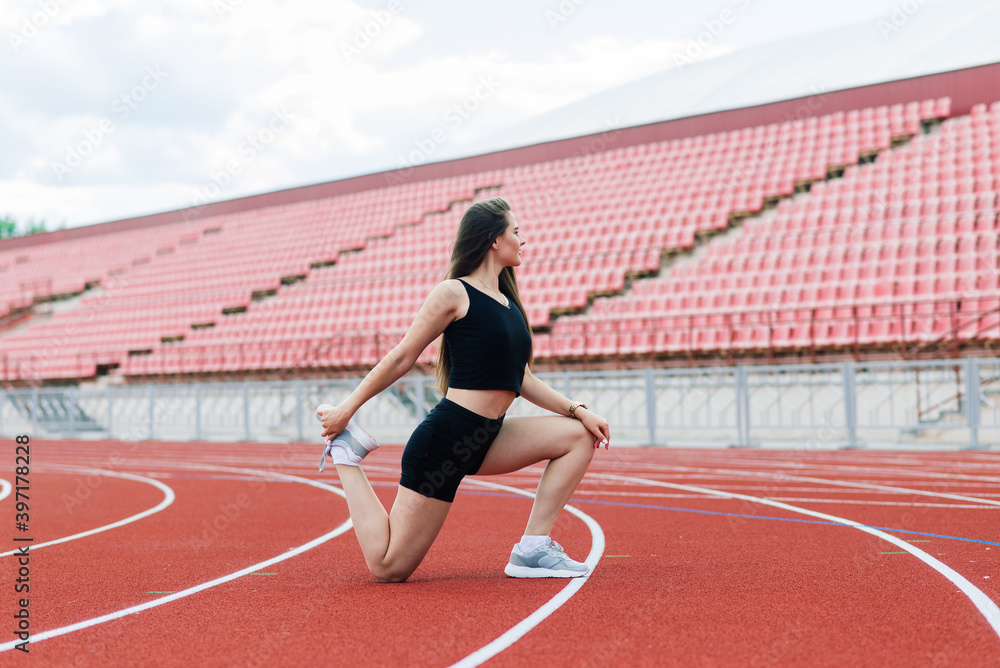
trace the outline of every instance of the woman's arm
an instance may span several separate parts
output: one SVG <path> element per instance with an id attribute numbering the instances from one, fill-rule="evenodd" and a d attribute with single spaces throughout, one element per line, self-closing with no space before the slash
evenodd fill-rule
<path id="1" fill-rule="evenodd" d="M 532 374 L 530 370 L 526 367 L 521 387 L 521 394 L 525 399 L 542 408 L 568 417 L 571 401 Z M 573 413 L 595 437 L 595 447 L 602 445 L 608 448 L 610 436 L 609 425 L 607 420 L 586 408 L 580 406 Z"/>
<path id="2" fill-rule="evenodd" d="M 452 280 L 446 280 L 436 286 L 428 296 L 401 342 L 395 347 L 370 371 L 365 378 L 344 402 L 332 409 L 328 409 L 321 416 L 324 438 L 333 437 L 345 429 L 349 420 L 364 403 L 394 383 L 411 369 L 424 349 L 443 332 L 456 317 L 467 296 L 463 289 Z"/>

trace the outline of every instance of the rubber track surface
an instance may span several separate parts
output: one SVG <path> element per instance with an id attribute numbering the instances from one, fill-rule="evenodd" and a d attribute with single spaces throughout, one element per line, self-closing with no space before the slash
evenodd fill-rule
<path id="1" fill-rule="evenodd" d="M 1000 666 L 1000 636 L 963 591 L 917 557 L 860 530 L 744 499 L 722 498 L 686 489 L 701 488 L 768 499 L 881 528 L 949 566 L 993 601 L 1000 601 L 1000 455 L 988 452 L 832 452 L 635 448 L 599 452 L 571 504 L 601 524 L 607 547 L 593 575 L 566 603 L 487 664 L 498 666 Z M 439 540 L 408 583 L 381 585 L 369 576 L 352 530 L 289 559 L 161 606 L 28 645 L 31 653 L 0 652 L 0 666 L 384 665 L 447 666 L 458 662 L 527 617 L 566 586 L 566 580 L 514 580 L 502 574 L 511 547 L 522 531 L 532 500 L 465 482 Z M 337 528 L 349 517 L 344 499 L 328 490 L 269 475 L 275 472 L 338 485 L 335 470 L 317 475 L 318 449 L 313 445 L 32 441 L 32 528 L 35 545 L 124 519 L 160 504 L 165 494 L 147 481 L 92 474 L 93 468 L 157 479 L 177 495 L 167 508 L 130 524 L 31 552 L 31 631 L 34 635 L 154 600 L 277 557 Z M 369 476 L 387 506 L 395 494 L 401 448 L 387 445 L 366 462 Z M 581 520 L 564 512 L 552 534 L 579 560 L 591 550 L 591 533 Z M 3 619 L 13 619 L 16 557 L 2 557 Z M 542 468 L 534 467 L 491 481 L 533 492 Z M 0 513 L 13 525 L 14 495 L 0 501 Z M 870 485 L 934 492 L 932 497 Z M 13 461 L 0 475 L 13 483 Z M 14 639 L 11 621 L 1 642 Z M 668 485 L 640 484 L 621 476 Z"/>

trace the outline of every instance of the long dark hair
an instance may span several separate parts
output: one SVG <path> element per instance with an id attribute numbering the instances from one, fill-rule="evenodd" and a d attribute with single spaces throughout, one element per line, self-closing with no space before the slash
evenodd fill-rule
<path id="1" fill-rule="evenodd" d="M 460 221 L 446 278 L 456 279 L 470 274 L 481 265 L 492 245 L 500 235 L 504 233 L 510 221 L 507 215 L 511 208 L 508 201 L 500 197 L 491 199 L 473 204 L 465 213 Z M 520 299 L 514 267 L 504 267 L 499 276 L 499 289 L 521 313 L 527 325 L 528 317 Z M 450 356 L 446 340 L 442 337 L 437 366 L 439 388 L 442 394 L 446 393 L 450 372 Z"/>

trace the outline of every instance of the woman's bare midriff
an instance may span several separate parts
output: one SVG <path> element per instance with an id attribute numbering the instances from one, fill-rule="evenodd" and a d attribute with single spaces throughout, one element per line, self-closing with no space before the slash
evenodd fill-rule
<path id="1" fill-rule="evenodd" d="M 517 396 L 515 392 L 500 390 L 476 390 L 453 388 L 448 387 L 446 398 L 467 409 L 479 415 L 490 418 L 495 419 L 504 414 Z"/>

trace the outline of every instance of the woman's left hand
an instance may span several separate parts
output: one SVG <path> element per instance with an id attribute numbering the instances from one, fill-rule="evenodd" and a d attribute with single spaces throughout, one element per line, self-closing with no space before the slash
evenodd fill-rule
<path id="1" fill-rule="evenodd" d="M 575 410 L 575 415 L 595 438 L 594 447 L 599 448 L 602 444 L 606 449 L 609 447 L 610 435 L 610 430 L 608 421 L 602 417 L 581 406 Z"/>

